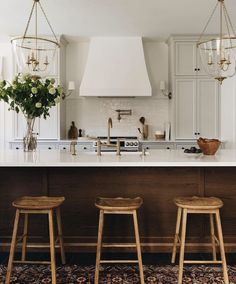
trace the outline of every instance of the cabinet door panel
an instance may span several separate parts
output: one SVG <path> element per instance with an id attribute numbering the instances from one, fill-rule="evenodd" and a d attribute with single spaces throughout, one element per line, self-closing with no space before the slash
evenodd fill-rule
<path id="1" fill-rule="evenodd" d="M 194 134 L 196 130 L 196 79 L 177 79 L 176 82 L 176 139 L 191 139 L 196 138 Z"/>
<path id="2" fill-rule="evenodd" d="M 218 113 L 219 104 L 218 87 L 218 83 L 213 79 L 199 79 L 197 89 L 198 87 L 198 100 L 197 104 L 198 114 L 198 131 L 202 137 L 215 138 L 219 137 L 218 136 L 218 117 L 219 111 Z"/>
<path id="3" fill-rule="evenodd" d="M 197 74 L 196 73 L 195 68 L 197 68 L 196 59 L 196 43 L 194 42 L 178 42 L 176 43 L 175 56 L 175 74 L 177 75 L 184 76 L 188 75 L 192 76 Z"/>
<path id="4" fill-rule="evenodd" d="M 39 135 L 38 138 L 43 139 L 47 138 L 48 139 L 56 139 L 59 137 L 58 130 L 59 117 L 58 114 L 59 110 L 59 106 L 58 105 L 56 106 L 51 108 L 50 111 L 50 116 L 45 119 L 42 117 L 39 122 L 39 127 L 38 131 Z"/>
<path id="5" fill-rule="evenodd" d="M 207 74 L 207 73 L 202 62 L 201 56 L 200 55 L 199 50 L 200 49 L 196 48 L 197 62 L 197 66 L 198 70 L 197 75 L 200 76 L 208 76 L 209 78 L 209 74 Z M 203 60 L 206 60 L 207 62 L 208 58 L 207 55 Z"/>

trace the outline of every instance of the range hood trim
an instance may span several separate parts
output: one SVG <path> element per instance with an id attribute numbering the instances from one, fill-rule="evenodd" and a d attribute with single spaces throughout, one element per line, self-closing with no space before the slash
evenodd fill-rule
<path id="1" fill-rule="evenodd" d="M 98 89 L 93 88 L 95 89 L 90 88 L 92 89 L 87 89 L 83 91 L 83 95 L 80 96 L 86 96 L 105 97 L 136 97 L 143 96 L 147 97 L 152 95 L 149 93 L 145 95 L 145 94 L 147 91 L 147 89 L 142 89 L 144 90 L 138 89 Z M 107 93 L 113 94 L 111 95 L 103 95 Z M 127 94 L 124 93 L 127 92 Z M 119 94 L 123 93 L 122 94 L 122 95 Z M 93 94 L 95 95 L 90 95 Z"/>

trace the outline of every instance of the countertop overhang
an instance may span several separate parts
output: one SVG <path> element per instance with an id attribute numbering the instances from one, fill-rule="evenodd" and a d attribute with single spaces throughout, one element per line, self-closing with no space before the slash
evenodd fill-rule
<path id="1" fill-rule="evenodd" d="M 149 150 L 146 156 L 141 155 L 138 153 L 124 153 L 120 156 L 116 156 L 116 153 L 105 153 L 101 156 L 97 156 L 96 153 L 79 153 L 75 156 L 71 155 L 69 151 L 63 150 L 39 150 L 35 152 L 24 152 L 21 150 L 12 150 L 0 149 L 0 167 L 236 167 L 236 150 L 227 150 L 223 149 L 218 151 L 215 156 L 207 156 L 202 154 L 198 156 L 189 156 L 182 151 L 184 150 Z"/>

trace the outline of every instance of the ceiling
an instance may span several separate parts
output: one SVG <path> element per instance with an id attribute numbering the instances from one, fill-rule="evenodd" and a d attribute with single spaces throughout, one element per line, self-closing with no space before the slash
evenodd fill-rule
<path id="1" fill-rule="evenodd" d="M 217 0 L 116 0 L 40 0 L 57 35 L 64 34 L 69 39 L 92 36 L 132 36 L 137 35 L 149 38 L 154 38 L 165 39 L 171 34 L 200 34 Z M 25 28 L 29 15 L 33 0 L 6 0 L 1 2 L 0 32 L 0 36 L 9 35 L 21 35 Z M 236 10 L 236 0 L 224 0 L 230 15 L 234 15 Z M 218 27 L 216 20 L 207 33 L 217 33 Z M 49 30 L 46 25 L 42 25 L 41 34 L 49 34 Z M 231 17 L 234 26 L 236 29 L 236 17 Z"/>

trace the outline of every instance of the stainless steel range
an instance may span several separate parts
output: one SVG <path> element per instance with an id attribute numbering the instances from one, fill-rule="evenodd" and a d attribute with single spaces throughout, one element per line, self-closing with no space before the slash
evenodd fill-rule
<path id="1" fill-rule="evenodd" d="M 96 137 L 101 141 L 102 145 L 102 149 L 103 153 L 104 151 L 108 152 L 109 151 L 113 152 L 116 151 L 116 144 L 119 139 L 120 143 L 120 147 L 121 151 L 131 152 L 135 152 L 139 150 L 139 142 L 136 136 L 128 136 L 126 137 L 124 136 L 110 137 L 110 146 L 108 147 L 106 146 L 108 139 L 107 137 L 103 136 L 100 137 Z M 96 152 L 97 145 L 97 141 L 94 141 L 93 146 Z M 111 146 L 114 145 L 114 147 Z"/>

